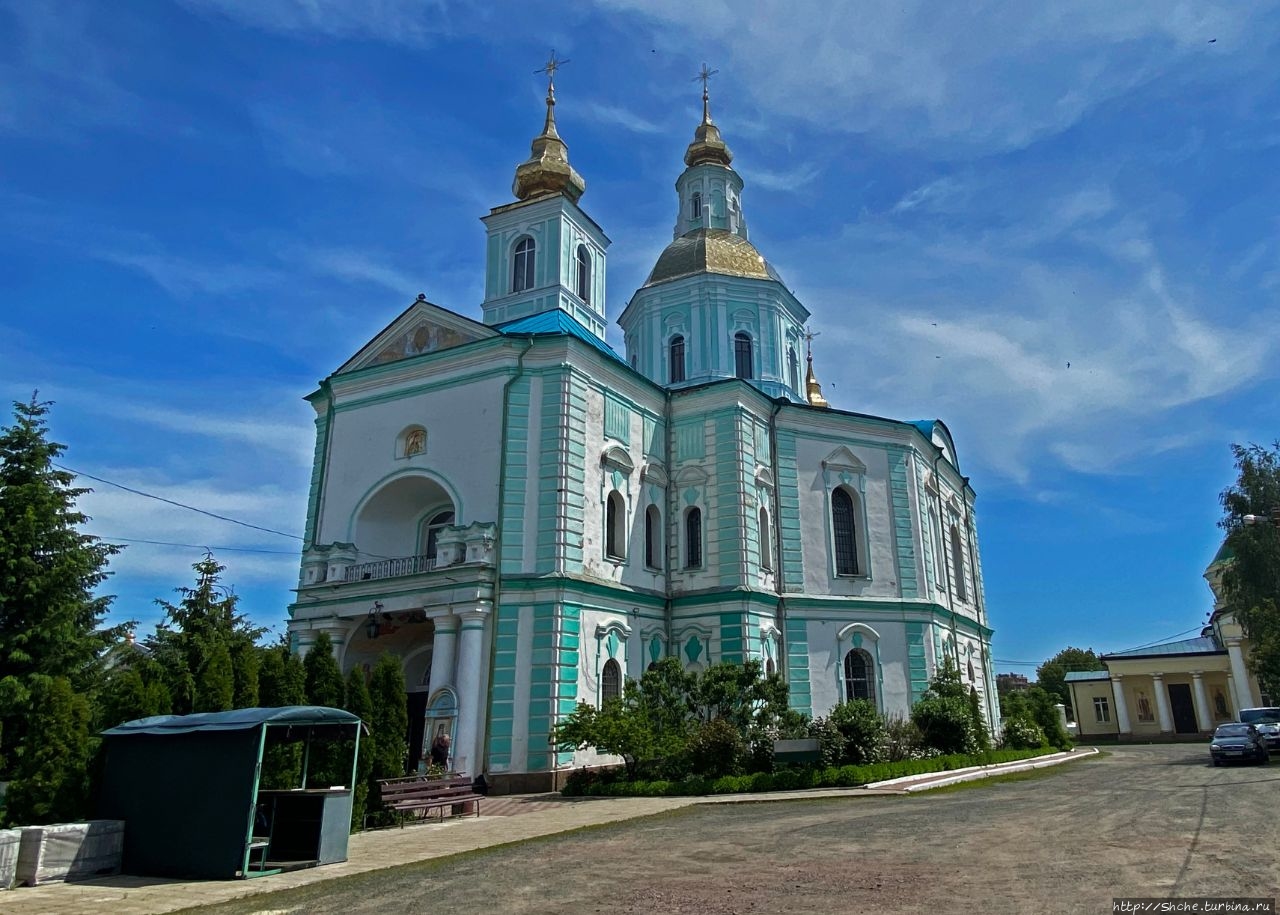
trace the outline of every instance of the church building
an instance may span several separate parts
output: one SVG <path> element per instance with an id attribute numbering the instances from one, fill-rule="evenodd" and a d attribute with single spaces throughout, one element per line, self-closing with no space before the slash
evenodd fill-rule
<path id="1" fill-rule="evenodd" d="M 585 185 L 556 129 L 554 83 L 549 79 L 544 128 L 515 172 L 513 199 L 483 215 L 485 288 L 481 322 L 419 298 L 310 394 L 317 431 L 300 580 L 288 627 L 298 652 L 328 631 L 344 671 L 372 665 L 387 650 L 401 658 L 410 696 L 412 755 L 420 755 L 441 730 L 452 736 L 452 769 L 488 778 L 497 790 L 546 790 L 567 768 L 604 762 L 591 752 L 559 753 L 548 742 L 552 726 L 582 702 L 599 704 L 661 657 L 678 657 L 689 671 L 753 658 L 787 679 L 794 708 L 819 717 L 847 698 L 869 699 L 883 714 L 905 716 L 947 657 L 976 691 L 993 732 L 999 719 L 971 487 L 960 471 L 955 444 L 942 421 L 900 421 L 842 409 L 824 401 L 807 344 L 808 312 L 749 238 L 741 175 L 709 111 L 704 77 L 703 110 L 675 185 L 673 238 L 619 315 L 626 355 L 605 342 L 608 235 L 581 204 Z"/>

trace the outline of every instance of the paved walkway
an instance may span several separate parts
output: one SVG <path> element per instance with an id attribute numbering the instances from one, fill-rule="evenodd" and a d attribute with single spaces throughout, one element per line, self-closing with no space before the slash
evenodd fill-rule
<path id="1" fill-rule="evenodd" d="M 900 794 L 971 778 L 982 778 L 1075 759 L 1096 751 L 1079 751 L 1021 762 L 912 777 L 866 787 L 680 798 L 566 798 L 551 794 L 497 797 L 482 802 L 481 817 L 463 817 L 351 835 L 347 862 L 247 880 L 191 881 L 122 876 L 72 883 L 57 883 L 0 893 L 0 910 L 9 915 L 97 915 L 103 911 L 116 915 L 164 913 L 416 862 L 657 814 L 698 804 L 784 801 L 813 798 L 853 798 L 881 794 Z"/>

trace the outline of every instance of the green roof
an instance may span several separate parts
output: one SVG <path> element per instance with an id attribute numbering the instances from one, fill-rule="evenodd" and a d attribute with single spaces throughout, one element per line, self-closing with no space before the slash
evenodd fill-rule
<path id="1" fill-rule="evenodd" d="M 1181 655 L 1206 654 L 1226 654 L 1225 649 L 1212 637 L 1203 636 L 1195 638 L 1164 643 L 1146 647 L 1111 653 L 1102 656 L 1102 660 Z"/>
<path id="2" fill-rule="evenodd" d="M 312 706 L 288 706 L 273 708 L 245 708 L 222 712 L 181 715 L 154 716 L 133 720 L 102 732 L 106 736 L 123 736 L 137 734 L 161 735 L 213 731 L 247 730 L 264 724 L 324 725 L 329 724 L 353 724 L 361 722 L 358 716 L 340 709 Z"/>
<path id="3" fill-rule="evenodd" d="M 1227 540 L 1224 540 L 1213 558 L 1209 566 L 1211 568 L 1216 565 L 1227 563 L 1235 559 L 1234 551 Z"/>

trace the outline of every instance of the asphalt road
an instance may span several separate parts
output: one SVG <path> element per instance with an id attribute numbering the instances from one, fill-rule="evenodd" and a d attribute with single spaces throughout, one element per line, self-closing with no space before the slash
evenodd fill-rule
<path id="1" fill-rule="evenodd" d="M 892 912 L 1111 912 L 1113 897 L 1277 896 L 1280 892 L 1280 828 L 1275 811 L 1280 794 L 1280 758 L 1269 766 L 1211 767 L 1203 745 L 1113 747 L 1105 757 L 1068 764 L 1027 778 L 914 796 L 715 805 L 431 863 L 380 871 L 202 910 L 231 913 L 381 913 L 385 912 L 500 913 L 797 913 Z"/>

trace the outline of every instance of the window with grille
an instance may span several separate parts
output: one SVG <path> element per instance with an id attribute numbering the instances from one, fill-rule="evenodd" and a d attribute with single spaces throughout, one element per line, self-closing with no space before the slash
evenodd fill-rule
<path id="1" fill-rule="evenodd" d="M 620 698 L 622 693 L 622 680 L 620 664 L 614 659 L 609 659 L 604 663 L 601 675 L 601 702 Z"/>
<path id="2" fill-rule="evenodd" d="M 845 655 L 844 662 L 845 688 L 845 698 L 849 701 L 859 699 L 875 703 L 874 663 L 869 653 L 862 649 L 852 649 Z"/>
<path id="3" fill-rule="evenodd" d="M 701 512 L 699 508 L 693 507 L 687 510 L 685 521 L 686 532 L 685 568 L 700 568 L 702 564 L 702 529 Z"/>
<path id="4" fill-rule="evenodd" d="M 625 558 L 625 521 L 626 511 L 623 496 L 619 493 L 614 491 L 609 494 L 606 504 L 606 554 L 609 558 L 620 559 Z"/>
<path id="5" fill-rule="evenodd" d="M 685 356 L 685 338 L 679 334 L 671 338 L 669 345 L 669 375 L 670 383 L 679 383 L 686 381 Z"/>
<path id="6" fill-rule="evenodd" d="M 437 513 L 430 517 L 426 525 L 427 534 L 425 555 L 431 559 L 437 558 L 438 548 L 438 537 L 445 527 L 454 523 L 455 515 L 451 509 Z"/>
<path id="7" fill-rule="evenodd" d="M 855 511 L 853 499 L 845 489 L 837 488 L 832 494 L 831 500 L 836 568 L 837 575 L 859 575 L 859 568 L 857 550 Z"/>
<path id="8" fill-rule="evenodd" d="M 591 260 L 589 252 L 585 245 L 578 245 L 576 257 L 577 271 L 577 284 L 576 288 L 577 294 L 584 302 L 590 303 L 591 271 Z"/>
<path id="9" fill-rule="evenodd" d="M 771 532 L 768 511 L 762 507 L 759 511 L 759 543 L 760 565 L 761 569 L 767 571 L 772 570 L 771 553 Z"/>
<path id="10" fill-rule="evenodd" d="M 696 192 L 692 195 L 691 202 L 691 216 L 693 220 L 700 220 L 702 216 L 702 193 Z"/>
<path id="11" fill-rule="evenodd" d="M 661 514 L 656 506 L 651 505 L 646 509 L 645 522 L 645 566 L 651 569 L 662 569 L 662 529 Z"/>

